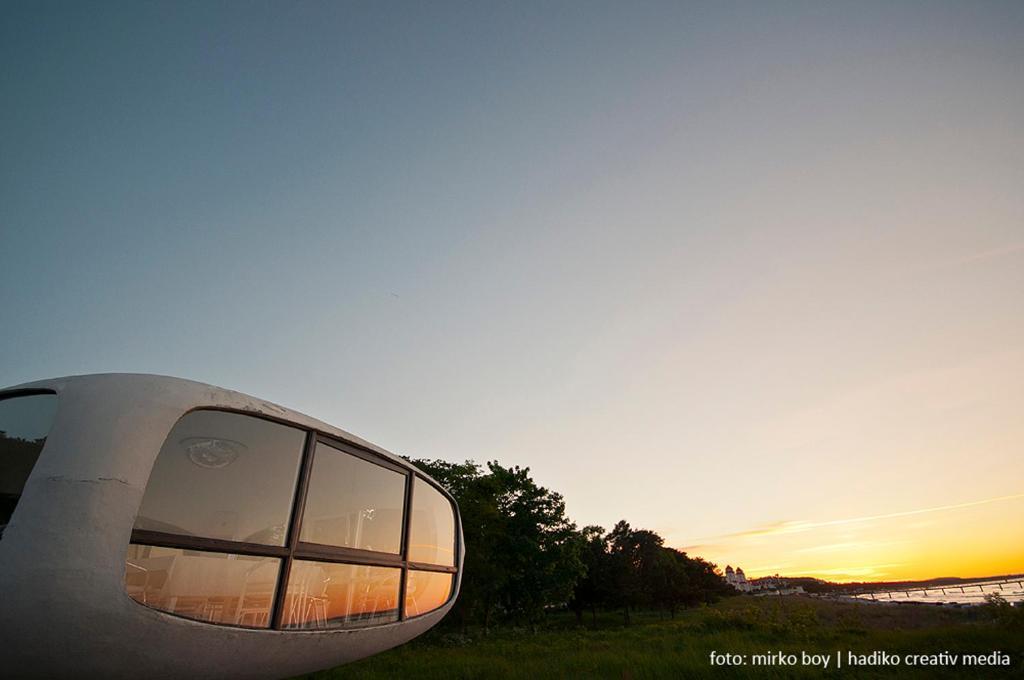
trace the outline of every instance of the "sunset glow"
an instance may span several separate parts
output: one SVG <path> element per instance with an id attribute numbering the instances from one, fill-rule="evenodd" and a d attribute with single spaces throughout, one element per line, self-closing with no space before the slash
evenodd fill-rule
<path id="1" fill-rule="evenodd" d="M 812 575 L 840 581 L 1024 573 L 1024 40 L 1024 2 L 901 2 L 897 3 L 567 3 L 554 10 L 545 3 L 260 5 L 241 12 L 215 2 L 178 12 L 145 3 L 13 7 L 0 25 L 6 115 L 0 138 L 6 165 L 0 207 L 0 295 L 8 324 L 0 337 L 0 373 L 5 384 L 108 370 L 176 375 L 260 395 L 414 458 L 525 466 L 538 484 L 562 494 L 572 522 L 611 529 L 619 520 L 657 532 L 670 545 L 756 575 Z M 410 538 L 414 552 L 451 565 L 452 525 L 439 523 Z M 359 538 L 394 554 L 400 536 Z"/>
<path id="2" fill-rule="evenodd" d="M 908 511 L 886 515 L 813 522 L 808 521 L 784 522 L 711 539 L 708 543 L 691 546 L 690 550 L 721 563 L 740 564 L 751 578 L 776 574 L 816 577 L 839 582 L 881 580 L 910 580 L 952 575 L 981 577 L 1019 572 L 1024 564 L 1024 493 L 956 505 Z"/>

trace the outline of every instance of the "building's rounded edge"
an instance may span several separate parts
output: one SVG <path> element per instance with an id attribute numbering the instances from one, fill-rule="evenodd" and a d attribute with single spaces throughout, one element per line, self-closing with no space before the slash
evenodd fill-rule
<path id="1" fill-rule="evenodd" d="M 299 426 L 324 433 L 359 446 L 384 457 L 403 467 L 412 468 L 439 489 L 452 501 L 455 512 L 459 551 L 456 577 L 451 600 L 442 610 L 446 612 L 457 598 L 461 588 L 466 549 L 460 508 L 451 493 L 438 481 L 421 468 L 398 455 L 349 432 L 306 414 L 242 392 L 195 380 L 160 374 L 128 372 L 105 372 L 103 373 L 79 374 L 37 380 L 0 388 L 0 396 L 13 392 L 41 390 L 52 391 L 59 394 L 69 386 L 98 387 L 105 382 L 111 390 L 123 383 L 132 383 L 140 387 L 147 384 L 162 383 L 193 394 L 189 395 L 198 408 L 215 406 L 293 423 Z"/>
<path id="2" fill-rule="evenodd" d="M 232 628 L 194 621 L 146 607 L 128 596 L 119 577 L 116 586 L 96 590 L 114 599 L 103 599 L 100 607 L 87 610 L 93 615 L 109 616 L 134 624 L 143 623 L 150 642 L 163 637 L 182 639 L 198 630 L 221 641 L 235 641 L 243 649 L 275 640 L 283 657 L 296 655 L 292 674 L 309 672 L 310 667 L 300 665 L 298 659 L 307 652 L 324 669 L 371 655 L 406 642 L 439 623 L 455 604 L 461 587 L 465 550 L 461 513 L 457 503 L 443 486 L 414 464 L 345 431 L 296 411 L 242 393 L 195 381 L 168 376 L 132 373 L 102 373 L 53 378 L 23 383 L 0 389 L 0 396 L 37 392 L 53 392 L 76 401 L 104 406 L 108 400 L 114 409 L 120 409 L 135 395 L 157 396 L 157 405 L 171 416 L 199 408 L 221 408 L 286 422 L 350 442 L 414 471 L 442 491 L 451 501 L 455 511 L 459 550 L 451 598 L 437 610 L 404 621 L 361 629 L 316 631 L 288 631 Z M 133 477 L 117 474 L 110 478 L 102 477 L 103 483 L 96 487 L 90 474 L 46 479 L 48 493 L 54 490 L 106 500 L 116 497 L 123 506 L 137 506 L 145 485 Z M 12 648 L 2 655 L 22 671 L 31 675 L 32 667 Z M 267 671 L 253 666 L 249 672 L 240 672 L 240 677 L 261 677 Z M 110 670 L 102 661 L 94 659 L 95 671 Z M 334 643 L 341 640 L 352 641 L 343 649 L 335 648 Z M 68 655 L 66 669 L 74 667 L 75 655 Z M 289 667 L 292 662 L 282 662 L 282 667 Z M 74 424 L 70 430 L 76 431 L 80 424 Z M 79 654 L 76 661 L 85 662 Z"/>
<path id="3" fill-rule="evenodd" d="M 106 373 L 84 374 L 43 379 L 0 388 L 0 394 L 29 390 L 51 390 L 59 394 L 70 384 L 99 386 L 102 382 L 114 385 L 125 382 L 140 384 L 160 382 L 175 386 L 181 390 L 196 393 L 197 403 L 255 414 L 286 421 L 339 438 L 383 456 L 403 466 L 412 466 L 419 473 L 443 489 L 442 485 L 427 473 L 398 455 L 345 430 L 303 413 L 242 392 L 194 380 L 159 374 L 110 372 Z"/>

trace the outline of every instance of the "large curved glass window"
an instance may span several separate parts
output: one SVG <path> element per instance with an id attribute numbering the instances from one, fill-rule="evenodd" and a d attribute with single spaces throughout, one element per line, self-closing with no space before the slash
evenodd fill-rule
<path id="1" fill-rule="evenodd" d="M 292 564 L 282 624 L 284 628 L 322 629 L 362 627 L 399 620 L 398 601 L 401 570 L 396 568 L 296 560 Z"/>
<path id="2" fill-rule="evenodd" d="M 301 430 L 245 415 L 218 411 L 196 411 L 186 415 L 175 425 L 156 459 L 135 525 L 137 529 L 216 539 L 283 546 L 292 508 L 305 436 Z"/>
<path id="3" fill-rule="evenodd" d="M 214 552 L 203 552 L 161 547 L 130 545 L 127 559 L 126 586 L 130 597 L 148 606 L 198 620 L 249 627 L 264 628 L 268 626 L 278 578 L 281 559 Z"/>
<path id="4" fill-rule="evenodd" d="M 410 518 L 408 556 L 410 567 L 406 574 L 404 605 L 405 616 L 410 617 L 422 615 L 441 607 L 450 599 L 453 587 L 456 558 L 456 536 L 454 506 L 436 487 L 417 476 L 414 480 Z"/>
<path id="5" fill-rule="evenodd" d="M 244 627 L 301 630 L 368 627 L 423 614 L 447 604 L 453 591 L 456 557 L 454 507 L 446 497 L 407 467 L 390 459 L 312 432 L 249 415 L 202 409 L 186 414 L 173 428 L 156 458 L 134 527 L 126 561 L 125 583 L 128 596 L 147 606 L 200 621 Z"/>
<path id="6" fill-rule="evenodd" d="M 406 474 L 382 466 L 319 442 L 316 448 L 300 535 L 300 541 L 399 555 L 401 549 L 403 510 L 406 482 Z"/>
<path id="7" fill-rule="evenodd" d="M 405 601 L 406 616 L 416 616 L 430 612 L 444 605 L 450 597 L 454 579 L 453 574 L 449 573 L 414 570 L 409 570 L 407 578 Z"/>
<path id="8" fill-rule="evenodd" d="M 454 514 L 451 502 L 435 488 L 424 480 L 417 478 L 415 482 L 410 539 L 409 561 L 449 566 L 454 566 L 455 532 Z"/>
<path id="9" fill-rule="evenodd" d="M 45 443 L 56 412 L 57 398 L 55 394 L 31 394 L 0 399 L 0 537 L 11 519 L 29 476 Z"/>

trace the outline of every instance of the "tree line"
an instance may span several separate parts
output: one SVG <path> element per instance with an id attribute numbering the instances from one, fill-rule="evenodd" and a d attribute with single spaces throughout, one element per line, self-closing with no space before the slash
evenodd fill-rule
<path id="1" fill-rule="evenodd" d="M 452 493 L 459 505 L 466 547 L 461 594 L 448 619 L 464 628 L 472 624 L 487 627 L 500 621 L 535 625 L 551 609 L 570 609 L 582 621 L 587 614 L 595 618 L 599 611 L 617 610 L 628 625 L 631 613 L 639 609 L 660 610 L 673 617 L 679 609 L 709 603 L 734 592 L 717 571 L 716 565 L 664 545 L 664 539 L 653 531 L 633 528 L 624 519 L 609 531 L 595 525 L 579 529 L 566 515 L 562 495 L 536 484 L 525 467 L 505 467 L 494 461 L 481 465 L 469 460 L 463 463 L 410 459 Z"/>

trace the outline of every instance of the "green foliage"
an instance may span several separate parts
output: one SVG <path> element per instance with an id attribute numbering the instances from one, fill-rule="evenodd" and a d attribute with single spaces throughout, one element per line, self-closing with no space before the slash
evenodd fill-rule
<path id="1" fill-rule="evenodd" d="M 432 632 L 411 643 L 360 662 L 315 675 L 316 680 L 399 678 L 411 680 L 504 678 L 530 680 L 537 678 L 704 678 L 708 677 L 767 678 L 820 678 L 827 674 L 816 668 L 710 667 L 710 651 L 749 655 L 770 652 L 835 654 L 838 650 L 863 654 L 882 649 L 896 654 L 961 653 L 986 653 L 1000 649 L 1012 655 L 1011 667 L 948 668 L 922 667 L 844 669 L 835 677 L 870 678 L 984 678 L 1019 677 L 1024 670 L 1020 633 L 991 618 L 978 618 L 971 609 L 954 609 L 923 605 L 898 605 L 835 602 L 805 597 L 735 597 L 707 606 L 688 609 L 671 621 L 640 609 L 633 613 L 633 625 L 624 627 L 621 615 L 602 611 L 584 627 L 572 616 L 552 614 L 536 632 L 522 628 L 506 627 L 485 633 L 473 630 L 457 635 L 443 631 Z M 847 622 L 857 620 L 858 630 L 851 633 Z"/>
<path id="2" fill-rule="evenodd" d="M 674 616 L 679 609 L 708 603 L 733 592 L 710 563 L 664 546 L 664 540 L 653 531 L 633 528 L 623 519 L 607 535 L 602 527 L 588 526 L 580 530 L 566 517 L 562 495 L 536 484 L 525 467 L 505 467 L 494 461 L 483 466 L 471 461 L 452 463 L 440 460 L 411 460 L 451 491 L 459 505 L 466 546 L 461 594 L 448 621 L 464 629 L 476 623 L 488 628 L 495 622 L 539 624 L 547 611 L 569 605 L 580 621 L 587 610 L 595 621 L 599 609 L 618 609 L 627 623 L 637 608 L 657 609 Z"/>
<path id="3" fill-rule="evenodd" d="M 585 569 L 581 556 L 582 545 L 575 525 L 566 517 L 563 496 L 536 484 L 529 474 L 529 468 L 504 467 L 492 460 L 484 468 L 473 462 L 454 464 L 443 461 L 412 460 L 415 464 L 429 473 L 452 493 L 459 505 L 466 545 L 462 589 L 452 617 L 464 628 L 474 621 L 488 627 L 497 618 L 508 621 L 535 624 L 542 618 L 546 607 L 566 602 Z"/>
<path id="4" fill-rule="evenodd" d="M 1014 606 L 998 593 L 991 593 L 984 596 L 985 603 L 982 607 L 986 614 L 997 621 L 1006 626 L 1024 632 L 1024 606 Z"/>
<path id="5" fill-rule="evenodd" d="M 663 611 L 674 617 L 679 609 L 713 602 L 722 596 L 734 593 L 717 572 L 715 565 L 698 558 L 691 558 L 685 553 L 665 546 L 662 537 L 650 530 L 634 529 L 624 520 L 618 522 L 611 532 L 604 534 L 601 527 L 586 527 L 580 536 L 587 573 L 577 584 L 570 605 L 580 621 L 585 610 L 595 613 L 598 608 L 616 608 L 622 611 L 624 621 L 629 624 L 632 610 L 643 608 Z"/>

